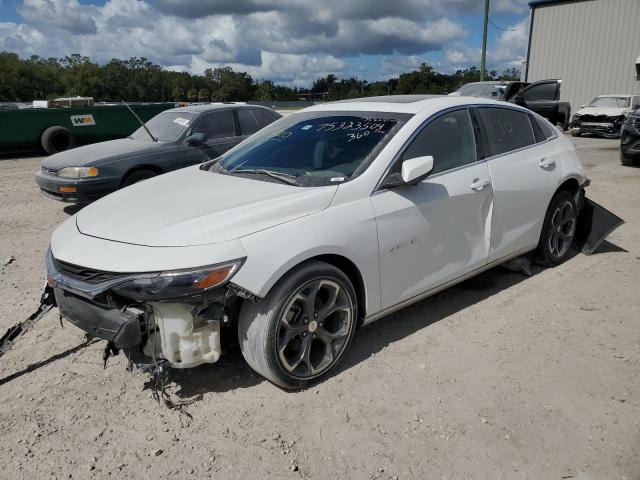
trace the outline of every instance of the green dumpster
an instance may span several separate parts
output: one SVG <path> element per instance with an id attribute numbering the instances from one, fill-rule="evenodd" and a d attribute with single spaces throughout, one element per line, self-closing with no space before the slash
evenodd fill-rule
<path id="1" fill-rule="evenodd" d="M 15 110 L 0 110 L 0 155 L 4 156 L 16 153 L 46 151 L 50 154 L 80 145 L 104 141 L 128 136 L 141 126 L 124 104 L 106 104 L 87 107 L 41 108 L 30 108 Z M 172 101 L 161 103 L 139 103 L 130 105 L 142 121 L 146 121 L 163 111 L 177 106 Z"/>

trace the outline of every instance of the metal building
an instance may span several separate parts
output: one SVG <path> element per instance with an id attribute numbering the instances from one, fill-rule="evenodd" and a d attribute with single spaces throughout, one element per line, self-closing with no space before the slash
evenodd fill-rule
<path id="1" fill-rule="evenodd" d="M 529 3 L 531 10 L 527 60 L 523 67 L 525 80 L 529 82 L 552 78 L 562 79 L 561 100 L 571 102 L 572 112 L 598 95 L 613 94 L 637 94 L 640 90 L 640 83 L 636 79 L 636 61 L 640 62 L 640 0 L 534 0 Z"/>

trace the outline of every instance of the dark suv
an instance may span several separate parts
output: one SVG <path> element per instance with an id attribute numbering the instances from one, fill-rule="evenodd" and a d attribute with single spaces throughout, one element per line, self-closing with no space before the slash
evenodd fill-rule
<path id="1" fill-rule="evenodd" d="M 222 104 L 195 105 L 167 110 L 157 115 L 126 138 L 87 145 L 55 154 L 42 161 L 41 169 L 36 175 L 36 181 L 43 195 L 61 201 L 75 203 L 88 203 L 121 188 L 163 173 L 199 163 L 218 157 L 252 134 L 281 117 L 278 113 L 268 108 L 254 105 Z"/>
<path id="2" fill-rule="evenodd" d="M 634 109 L 627 117 L 622 128 L 620 146 L 620 160 L 623 165 L 640 164 L 640 109 Z"/>

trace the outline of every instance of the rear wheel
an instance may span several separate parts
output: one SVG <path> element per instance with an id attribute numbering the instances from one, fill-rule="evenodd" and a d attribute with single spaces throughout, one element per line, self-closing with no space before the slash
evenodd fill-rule
<path id="1" fill-rule="evenodd" d="M 569 256 L 571 247 L 575 236 L 577 221 L 577 208 L 572 194 L 566 190 L 562 190 L 554 196 L 547 211 L 543 225 L 540 241 L 534 255 L 536 262 L 545 266 L 554 266 L 563 262 Z"/>
<path id="2" fill-rule="evenodd" d="M 256 303 L 245 302 L 239 318 L 239 336 L 241 349 L 245 359 L 254 370 L 276 385 L 288 389 L 300 388 L 328 372 L 341 360 L 354 334 L 357 315 L 357 305 L 355 291 L 349 278 L 340 270 L 332 265 L 322 262 L 310 262 L 295 269 L 274 286 L 265 298 Z"/>
<path id="3" fill-rule="evenodd" d="M 139 169 L 141 170 L 136 170 L 127 174 L 124 179 L 122 183 L 121 188 L 127 187 L 136 183 L 153 177 L 158 175 L 157 173 L 151 170 L 145 169 Z"/>

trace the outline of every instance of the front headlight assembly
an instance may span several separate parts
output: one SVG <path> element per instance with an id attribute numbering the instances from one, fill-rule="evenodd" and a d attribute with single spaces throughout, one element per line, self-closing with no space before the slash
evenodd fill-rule
<path id="1" fill-rule="evenodd" d="M 162 301 L 175 300 L 183 298 L 206 295 L 209 291 L 228 282 L 242 266 L 244 259 L 240 259 L 229 262 L 195 269 L 168 271 L 137 276 L 109 289 L 118 295 L 135 300 L 146 301 Z"/>
<path id="2" fill-rule="evenodd" d="M 95 167 L 66 167 L 58 170 L 58 176 L 68 178 L 82 178 L 99 177 L 99 170 Z"/>

